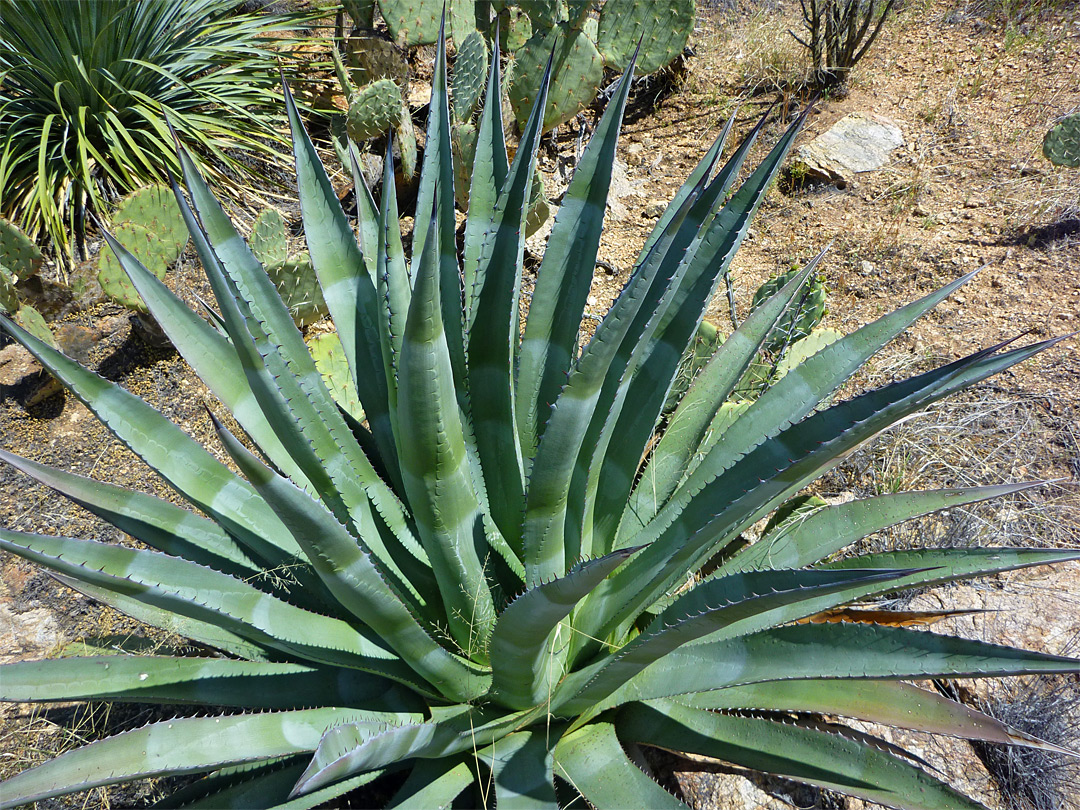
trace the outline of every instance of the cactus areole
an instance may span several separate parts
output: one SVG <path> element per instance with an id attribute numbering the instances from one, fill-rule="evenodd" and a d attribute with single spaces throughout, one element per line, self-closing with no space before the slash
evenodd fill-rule
<path id="1" fill-rule="evenodd" d="M 329 389 L 273 284 L 183 152 L 185 194 L 173 189 L 217 299 L 213 324 L 191 311 L 111 235 L 109 244 L 151 313 L 217 398 L 213 413 L 231 412 L 247 438 L 243 442 L 214 417 L 218 446 L 207 450 L 142 400 L 79 366 L 5 318 L 1 323 L 188 503 L 191 508 L 70 474 L 0 450 L 0 459 L 76 501 L 142 542 L 131 546 L 0 529 L 0 548 L 52 569 L 63 582 L 125 613 L 192 639 L 197 655 L 127 652 L 14 663 L 0 667 L 0 697 L 12 701 L 116 700 L 210 707 L 202 714 L 158 722 L 84 745 L 12 777 L 0 786 L 0 808 L 152 776 L 196 775 L 159 806 L 317 807 L 377 780 L 395 806 L 562 806 L 683 808 L 626 754 L 631 744 L 694 752 L 900 808 L 978 807 L 895 747 L 817 717 L 853 718 L 1002 743 L 1047 745 L 906 680 L 1075 671 L 1077 660 L 910 629 L 874 610 L 857 622 L 806 621 L 895 591 L 1079 557 L 1076 549 L 951 548 L 837 556 L 846 545 L 898 521 L 1016 491 L 1031 484 L 899 493 L 830 506 L 799 493 L 856 446 L 912 412 L 1029 357 L 1051 343 L 992 348 L 848 400 L 832 403 L 832 394 L 866 359 L 965 281 L 965 277 L 838 340 L 818 342 L 770 386 L 732 400 L 770 335 L 799 297 L 818 260 L 773 291 L 711 352 L 669 414 L 660 417 L 700 320 L 803 121 L 793 124 L 740 187 L 734 182 L 761 125 L 720 165 L 725 129 L 658 220 L 622 293 L 586 344 L 578 343 L 633 60 L 584 152 L 550 235 L 523 327 L 519 322 L 523 241 L 550 63 L 511 165 L 504 147 L 496 50 L 477 127 L 463 248 L 457 247 L 445 49 L 440 41 L 410 256 L 403 251 L 392 181 L 377 205 L 357 174 L 357 239 L 286 91 L 307 248 L 341 347 Z"/>

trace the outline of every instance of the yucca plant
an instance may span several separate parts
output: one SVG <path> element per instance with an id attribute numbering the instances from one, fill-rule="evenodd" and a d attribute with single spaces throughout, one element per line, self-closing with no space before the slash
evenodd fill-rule
<path id="1" fill-rule="evenodd" d="M 46 233 L 61 260 L 71 255 L 71 235 L 80 235 L 85 210 L 105 214 L 107 202 L 148 183 L 164 181 L 168 169 L 179 169 L 165 113 L 202 165 L 233 169 L 248 177 L 251 171 L 238 156 L 244 153 L 273 161 L 284 151 L 273 142 L 280 122 L 280 94 L 276 88 L 276 60 L 263 35 L 296 23 L 285 17 L 240 12 L 238 0 L 5 0 L 0 24 L 0 215 L 17 222 L 35 240 Z"/>
<path id="2" fill-rule="evenodd" d="M 365 417 L 360 421 L 333 401 L 283 303 L 185 152 L 179 153 L 190 201 L 174 186 L 220 308 L 207 323 L 110 239 L 152 314 L 247 435 L 239 439 L 215 418 L 217 435 L 239 474 L 137 397 L 87 371 L 6 320 L 4 326 L 197 511 L 4 454 L 4 460 L 91 510 L 152 548 L 0 530 L 0 548 L 47 566 L 63 582 L 147 623 L 190 637 L 205 652 L 196 656 L 118 654 L 13 663 L 0 669 L 0 696 L 11 701 L 117 700 L 214 707 L 206 714 L 159 722 L 86 745 L 8 779 L 0 793 L 3 808 L 132 779 L 203 773 L 157 806 L 312 808 L 386 775 L 395 806 L 557 807 L 583 799 L 600 808 L 684 806 L 639 769 L 626 747 L 643 745 L 707 755 L 901 808 L 977 808 L 894 746 L 820 716 L 854 718 L 999 743 L 1043 744 L 905 680 L 1073 671 L 1075 660 L 906 628 L 916 618 L 857 607 L 887 592 L 1075 558 L 1076 550 L 951 548 L 837 556 L 851 542 L 899 521 L 1022 489 L 1029 484 L 893 494 L 805 511 L 791 499 L 852 449 L 913 411 L 1026 359 L 1054 341 L 1017 348 L 996 347 L 825 408 L 833 392 L 874 352 L 965 281 L 967 276 L 825 347 L 733 414 L 726 402 L 819 260 L 761 304 L 716 350 L 657 435 L 663 407 L 685 349 L 801 124 L 792 125 L 740 188 L 733 183 L 764 122 L 716 169 L 730 123 L 660 218 L 623 292 L 584 347 L 578 345 L 630 73 L 623 77 L 578 166 L 549 239 L 523 327 L 519 321 L 524 222 L 544 109 L 543 88 L 511 165 L 500 120 L 499 59 L 492 59 L 460 255 L 457 247 L 444 47 L 439 46 L 410 262 L 403 251 L 390 160 L 378 207 L 356 172 L 358 241 L 286 92 L 307 242 Z"/>

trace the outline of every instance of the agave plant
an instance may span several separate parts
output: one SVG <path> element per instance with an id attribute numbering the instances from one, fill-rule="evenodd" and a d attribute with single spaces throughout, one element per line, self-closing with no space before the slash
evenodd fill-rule
<path id="1" fill-rule="evenodd" d="M 216 434 L 240 475 L 138 398 L 89 372 L 6 320 L 4 326 L 198 512 L 2 453 L 4 460 L 91 510 L 151 548 L 0 530 L 0 548 L 49 567 L 62 582 L 142 621 L 180 633 L 199 645 L 199 656 L 116 654 L 14 663 L 0 668 L 0 697 L 14 701 L 115 700 L 214 707 L 209 714 L 159 722 L 82 746 L 3 783 L 2 807 L 150 776 L 201 774 L 158 806 L 312 808 L 384 776 L 395 806 L 557 807 L 583 797 L 592 807 L 683 807 L 639 768 L 627 747 L 645 745 L 710 756 L 901 808 L 976 808 L 899 749 L 821 716 L 854 718 L 982 740 L 1038 746 L 1040 742 L 904 680 L 1074 671 L 1075 660 L 906 628 L 907 617 L 857 606 L 887 592 L 1075 558 L 1077 551 L 1012 548 L 933 549 L 837 556 L 851 542 L 898 521 L 1022 489 L 1017 485 L 894 494 L 806 510 L 793 498 L 852 449 L 907 414 L 1029 357 L 1053 341 L 1017 348 L 995 347 L 826 408 L 831 395 L 870 355 L 964 282 L 966 277 L 825 347 L 792 368 L 759 397 L 732 410 L 728 400 L 818 261 L 769 297 L 720 345 L 660 429 L 661 414 L 683 353 L 799 128 L 792 125 L 740 188 L 734 182 L 762 124 L 716 169 L 730 122 L 661 217 L 620 297 L 583 348 L 578 345 L 629 77 L 624 75 L 578 166 L 552 231 L 523 326 L 519 320 L 524 221 L 545 103 L 542 90 L 511 165 L 500 120 L 499 59 L 492 59 L 461 252 L 457 248 L 445 54 L 439 46 L 410 262 L 403 250 L 390 163 L 377 207 L 356 169 L 359 237 L 355 236 L 287 92 L 303 218 L 311 257 L 343 348 L 363 420 L 336 405 L 273 286 L 185 152 L 179 152 L 189 199 L 173 186 L 220 307 L 210 324 L 194 313 L 117 243 L 109 241 L 155 318 L 247 435 L 237 437 L 215 418 Z"/>
<path id="2" fill-rule="evenodd" d="M 282 150 L 275 142 L 277 128 L 274 54 L 264 45 L 263 34 L 295 24 L 287 17 L 240 13 L 238 0 L 7 0 L 0 18 L 0 133 L 0 215 L 16 221 L 33 239 L 47 233 L 61 259 L 71 255 L 70 235 L 80 235 L 85 209 L 106 212 L 106 203 L 145 184 L 164 180 L 167 168 L 179 168 L 163 115 L 165 111 L 186 142 L 197 148 L 197 155 L 247 175 L 251 172 L 236 155 L 239 150 L 275 161 Z"/>

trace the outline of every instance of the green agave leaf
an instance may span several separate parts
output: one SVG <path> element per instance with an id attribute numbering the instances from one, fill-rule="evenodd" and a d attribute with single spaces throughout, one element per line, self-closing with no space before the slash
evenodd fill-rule
<path id="1" fill-rule="evenodd" d="M 315 752 L 308 767 L 294 788 L 294 795 L 300 795 L 338 779 L 414 757 L 439 759 L 489 744 L 513 728 L 520 715 L 501 715 L 467 706 L 455 706 L 447 710 L 447 716 L 427 722 L 404 725 L 386 724 L 375 726 L 359 723 L 338 725 L 327 731 Z M 493 719 L 497 719 L 495 726 L 486 726 Z"/>
<path id="2" fill-rule="evenodd" d="M 446 58 L 445 25 L 442 25 L 438 38 L 423 162 L 417 194 L 412 249 L 413 264 L 412 275 L 415 280 L 419 276 L 418 264 L 423 261 L 425 247 L 433 231 L 428 215 L 432 211 L 437 235 L 440 294 L 443 326 L 457 391 L 466 392 L 465 375 L 463 311 L 463 292 L 456 252 L 454 180 Z"/>
<path id="3" fill-rule="evenodd" d="M 502 92 L 499 37 L 493 37 L 491 43 L 493 49 L 483 109 L 479 124 L 469 189 L 468 216 L 465 222 L 463 268 L 466 314 L 466 323 L 473 319 L 472 307 L 474 302 L 472 294 L 481 253 L 485 240 L 485 232 L 495 213 L 495 207 L 509 172 L 509 161 L 507 153 L 501 102 Z"/>
<path id="4" fill-rule="evenodd" d="M 595 560 L 582 562 L 566 576 L 538 586 L 521 595 L 500 614 L 493 632 L 491 646 L 492 674 L 492 689 L 503 703 L 523 710 L 549 698 L 563 673 L 563 661 L 567 638 L 559 638 L 560 632 L 567 635 L 573 631 L 561 624 L 577 603 L 600 581 L 625 561 L 636 549 L 629 549 Z"/>
<path id="5" fill-rule="evenodd" d="M 601 810 L 620 810 L 631 807 L 647 807 L 659 810 L 685 810 L 686 805 L 667 792 L 628 759 L 616 735 L 615 726 L 607 722 L 596 722 L 563 736 L 554 750 L 554 770 L 585 797 L 591 807 Z"/>
<path id="6" fill-rule="evenodd" d="M 383 193 L 377 221 L 376 258 L 377 291 L 382 304 L 382 312 L 378 322 L 383 364 L 387 381 L 387 391 L 391 425 L 397 435 L 397 364 L 411 296 L 411 284 L 402 243 L 396 195 L 392 191 L 395 186 L 392 150 L 392 141 L 389 137 L 384 158 Z"/>
<path id="7" fill-rule="evenodd" d="M 793 494 L 839 461 L 845 453 L 902 417 L 1025 359 L 1056 342 L 1048 341 L 996 355 L 993 347 L 927 373 L 878 389 L 809 417 L 761 445 L 685 500 L 677 497 L 663 509 L 651 528 L 637 536 L 638 543 L 658 539 L 594 591 L 583 606 L 584 633 L 596 637 L 625 626 L 642 610 L 665 594 L 689 570 L 694 570 L 783 499 Z"/>
<path id="8" fill-rule="evenodd" d="M 298 608 L 262 592 L 251 585 L 215 571 L 161 553 L 68 538 L 18 533 L 0 529 L 0 548 L 71 577 L 207 623 L 215 624 L 241 637 L 313 662 L 359 669 L 416 686 L 410 669 L 392 654 L 363 636 L 345 622 Z"/>
<path id="9" fill-rule="evenodd" d="M 734 332 L 725 340 L 699 374 L 673 414 L 623 512 L 618 533 L 618 543 L 647 525 L 675 489 L 716 414 L 729 397 L 771 330 L 789 306 L 809 275 L 813 273 L 824 256 L 824 250 L 809 263 L 803 272 L 752 312 Z"/>
<path id="10" fill-rule="evenodd" d="M 1009 726 L 975 709 L 913 685 L 895 681 L 806 680 L 760 683 L 686 696 L 678 699 L 679 703 L 698 709 L 804 712 L 853 718 L 881 724 L 968 739 L 1005 744 L 1015 744 L 1061 754 L 1080 757 L 1077 753 L 1041 740 Z"/>
<path id="11" fill-rule="evenodd" d="M 398 425 L 412 439 L 401 446 L 401 464 L 406 492 L 423 546 L 432 564 L 452 636 L 467 655 L 484 654 L 494 617 L 494 605 L 479 554 L 487 545 L 478 496 L 473 487 L 447 337 L 443 327 L 438 257 L 440 233 L 431 229 L 415 276 L 414 289 L 402 342 L 399 369 Z"/>
<path id="12" fill-rule="evenodd" d="M 272 795 L 287 796 L 292 784 L 305 765 L 307 759 L 303 754 L 226 767 L 216 770 L 175 791 L 152 805 L 153 810 L 173 810 L 177 808 L 208 807 L 218 810 L 226 808 L 253 807 L 245 799 L 249 790 L 257 790 L 264 797 L 260 807 L 269 804 L 268 797 Z"/>
<path id="13" fill-rule="evenodd" d="M 378 222 L 378 210 L 360 165 L 360 157 L 355 144 L 349 141 L 350 166 L 354 183 L 354 194 L 357 201 L 358 238 L 364 263 L 367 268 L 373 284 L 377 284 L 376 262 L 379 227 Z M 354 334 L 354 332 L 342 326 L 335 319 L 335 326 L 341 333 Z"/>
<path id="14" fill-rule="evenodd" d="M 363 723 L 365 712 L 347 709 L 312 709 L 303 711 L 178 719 L 157 723 L 78 748 L 22 773 L 4 782 L 0 808 L 9 808 L 30 802 L 139 778 L 197 773 L 229 764 L 251 762 L 314 750 L 326 729 L 340 723 Z"/>
<path id="15" fill-rule="evenodd" d="M 231 659 L 137 655 L 106 655 L 17 662 L 0 666 L 0 698 L 7 701 L 37 702 L 108 699 L 139 702 L 182 703 L 273 709 L 293 709 L 318 703 L 327 706 L 364 708 L 376 720 L 420 718 L 421 714 L 405 715 L 406 710 L 421 711 L 416 695 L 386 680 L 357 670 L 339 670 L 289 663 L 239 661 Z"/>
<path id="16" fill-rule="evenodd" d="M 302 473 L 278 438 L 253 393 L 222 321 L 219 330 L 198 316 L 132 254 L 103 229 L 102 233 L 151 315 L 161 326 L 168 338 L 207 386 L 230 410 L 238 422 L 267 455 L 289 475 L 303 477 Z M 173 183 L 174 195 L 179 194 L 179 188 Z M 181 211 L 188 205 L 185 200 L 180 203 Z"/>
<path id="17" fill-rule="evenodd" d="M 798 366 L 763 393 L 746 412 L 724 432 L 724 441 L 720 443 L 706 441 L 697 448 L 697 455 L 705 456 L 699 466 L 691 471 L 680 489 L 693 489 L 769 438 L 808 415 L 824 401 L 874 354 L 923 315 L 972 278 L 977 271 L 973 271 L 922 298 L 888 314 L 831 344 Z"/>
<path id="18" fill-rule="evenodd" d="M 650 700 L 760 682 L 827 678 L 840 679 L 886 678 L 899 680 L 932 677 L 992 677 L 1027 674 L 1073 672 L 1077 666 L 1077 659 L 1043 654 L 917 630 L 861 624 L 808 624 L 783 627 L 735 639 L 694 643 L 673 650 L 599 704 L 599 709 L 635 700 Z M 590 708 L 597 704 L 568 702 L 562 710 L 570 714 Z"/>
<path id="19" fill-rule="evenodd" d="M 387 806 L 409 810 L 445 810 L 474 780 L 472 771 L 465 762 L 457 758 L 425 759 L 417 760 L 408 778 Z"/>
<path id="20" fill-rule="evenodd" d="M 573 178 L 565 193 L 546 245 L 520 346 L 516 395 L 519 424 L 518 434 L 528 460 L 532 458 L 550 404 L 555 402 L 576 354 L 578 333 L 593 276 L 611 180 L 615 152 L 633 72 L 633 62 L 617 85 L 593 134 L 575 169 Z"/>
<path id="21" fill-rule="evenodd" d="M 809 113 L 809 108 L 798 117 L 750 176 L 679 257 L 680 272 L 649 317 L 650 328 L 642 330 L 634 351 L 638 361 L 628 363 L 597 441 L 586 440 L 585 448 L 593 448 L 584 485 L 586 511 L 583 522 L 583 550 L 587 553 L 604 553 L 612 549 L 618 522 L 631 492 L 639 463 L 647 449 L 687 345 L 691 343 L 710 301 L 749 228 L 749 224 Z M 700 203 L 710 217 L 735 178 L 735 170 L 746 151 L 740 150 L 712 183 Z M 610 375 L 606 384 L 610 390 L 616 382 Z M 583 478 L 580 463 L 577 478 Z"/>
<path id="22" fill-rule="evenodd" d="M 491 767 L 493 780 L 496 805 L 503 810 L 557 810 L 558 804 L 553 781 L 552 741 L 561 736 L 562 728 L 557 724 L 552 728 L 541 731 L 525 731 L 508 734 L 493 745 L 477 752 L 477 757 Z"/>
<path id="23" fill-rule="evenodd" d="M 263 465 L 218 424 L 218 433 L 232 458 L 270 504 L 307 554 L 313 567 L 335 598 L 360 621 L 370 627 L 420 675 L 455 702 L 473 699 L 488 690 L 486 674 L 445 650 L 420 626 L 409 609 L 412 600 L 402 601 L 408 581 L 379 570 L 364 544 L 355 538 L 325 509 L 292 484 Z"/>
<path id="24" fill-rule="evenodd" d="M 513 370 L 515 353 L 520 332 L 518 314 L 525 226 L 530 188 L 535 171 L 537 149 L 541 132 L 541 107 L 539 103 L 530 117 L 487 227 L 475 274 L 466 351 L 470 414 L 475 435 L 477 451 L 488 493 L 492 519 L 513 548 L 517 547 L 525 495 L 524 471 L 521 445 L 517 438 Z M 539 96 L 545 99 L 550 75 L 550 61 L 541 83 Z"/>
<path id="25" fill-rule="evenodd" d="M 620 711 L 616 722 L 620 739 L 700 754 L 827 788 L 903 810 L 977 810 L 982 807 L 915 766 L 876 748 L 834 734 L 758 718 L 726 715 L 683 707 L 668 701 L 660 707 L 633 704 Z"/>
<path id="26" fill-rule="evenodd" d="M 302 122 L 287 86 L 283 80 L 283 87 L 294 147 L 300 204 L 309 251 L 328 307 L 342 341 L 359 397 L 379 450 L 380 460 L 398 483 L 395 446 L 388 407 L 388 381 L 379 351 L 379 324 L 382 306 L 365 261 L 323 166 Z M 278 321 L 274 330 L 291 331 L 284 322 Z M 292 346 L 292 353 L 301 347 Z"/>
<path id="27" fill-rule="evenodd" d="M 268 661 L 276 657 L 272 650 L 228 631 L 212 621 L 203 621 L 176 613 L 168 609 L 147 603 L 137 598 L 55 572 L 51 575 L 64 585 L 147 625 L 158 628 L 183 639 L 251 661 Z"/>
<path id="28" fill-rule="evenodd" d="M 268 507 L 249 486 L 163 415 L 137 397 L 86 369 L 30 335 L 9 320 L 0 315 L 0 325 L 28 349 L 35 358 L 74 393 L 112 432 L 189 501 L 210 516 L 249 551 L 270 568 L 294 562 L 300 550 Z"/>
<path id="29" fill-rule="evenodd" d="M 580 557 L 579 548 L 566 537 L 567 510 L 575 464 L 600 399 L 602 384 L 636 312 L 659 265 L 657 260 L 648 261 L 633 275 L 584 351 L 557 400 L 538 447 L 530 478 L 523 529 L 523 553 L 528 585 L 532 586 L 563 573 L 567 561 Z M 654 256 L 660 255 L 677 236 L 697 197 L 692 196 L 684 201 L 681 215 L 672 220 L 663 238 L 654 249 Z"/>
<path id="30" fill-rule="evenodd" d="M 259 572 L 259 566 L 215 523 L 159 498 L 55 469 L 15 455 L 0 449 L 0 459 L 72 500 L 137 539 L 159 550 L 233 575 L 252 576 Z"/>
<path id="31" fill-rule="evenodd" d="M 567 699 L 600 705 L 601 700 L 631 678 L 679 647 L 707 637 L 715 641 L 749 634 L 814 615 L 877 588 L 889 588 L 910 571 L 858 569 L 867 576 L 846 578 L 821 577 L 813 570 L 753 572 L 710 581 L 691 589 L 653 620 L 645 630 L 611 656 L 566 678 L 560 685 L 554 705 L 558 706 Z M 583 713 L 583 720 L 595 715 L 599 710 Z"/>
<path id="32" fill-rule="evenodd" d="M 743 571 L 805 566 L 818 562 L 864 537 L 907 520 L 939 511 L 987 499 L 1003 497 L 1041 485 L 1035 482 L 1003 485 L 892 494 L 823 507 L 795 521 L 783 524 L 778 531 L 766 535 L 758 542 L 737 553 L 717 570 L 719 575 Z"/>

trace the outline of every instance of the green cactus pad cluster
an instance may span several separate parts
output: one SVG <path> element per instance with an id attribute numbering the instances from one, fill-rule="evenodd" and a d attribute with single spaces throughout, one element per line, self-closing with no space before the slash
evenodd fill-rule
<path id="1" fill-rule="evenodd" d="M 811 275 L 796 301 L 797 306 L 789 309 L 773 328 L 763 347 L 767 352 L 775 352 L 807 336 L 821 321 L 825 313 L 826 290 L 823 279 L 819 276 Z M 751 306 L 752 311 L 762 304 L 794 278 L 801 271 L 796 268 L 767 281 L 754 293 Z"/>
<path id="2" fill-rule="evenodd" d="M 187 229 L 171 191 L 165 186 L 157 185 L 140 189 L 122 199 L 112 218 L 113 238 L 161 280 L 168 269 L 182 254 L 188 239 Z M 107 296 L 129 309 L 142 313 L 147 311 L 145 305 L 113 251 L 105 247 L 100 254 L 98 264 L 98 281 Z"/>
<path id="3" fill-rule="evenodd" d="M 488 49 L 486 41 L 479 31 L 474 30 L 464 40 L 459 48 L 454 65 L 452 88 L 452 115 L 458 121 L 466 121 L 471 118 L 479 103 L 486 84 L 488 65 Z"/>
<path id="4" fill-rule="evenodd" d="M 0 219 L 0 267 L 4 268 L 17 280 L 23 280 L 30 277 L 40 269 L 43 259 L 41 252 L 31 239 L 27 236 L 14 224 L 4 219 Z"/>
<path id="5" fill-rule="evenodd" d="M 379 36 L 353 36 L 346 41 L 344 49 L 344 60 L 351 79 L 356 85 L 360 86 L 383 79 L 389 79 L 400 86 L 404 86 L 409 76 L 409 67 L 404 51 L 392 42 Z"/>
<path id="6" fill-rule="evenodd" d="M 1074 168 L 1080 168 L 1080 113 L 1075 113 L 1066 117 L 1046 133 L 1043 143 L 1043 153 L 1046 158 L 1056 165 Z"/>
<path id="7" fill-rule="evenodd" d="M 642 44 L 636 71 L 642 75 L 651 73 L 667 65 L 682 53 L 694 24 L 695 14 L 695 0 L 608 0 L 601 6 L 597 35 L 597 48 L 602 55 L 606 66 L 620 71 L 625 70 L 640 40 Z"/>
<path id="8" fill-rule="evenodd" d="M 335 402 L 357 422 L 363 422 L 364 414 L 356 390 L 351 384 L 350 372 L 345 351 L 337 332 L 326 332 L 310 338 L 305 342 L 315 365 Z"/>
<path id="9" fill-rule="evenodd" d="M 355 141 L 364 141 L 385 134 L 387 130 L 394 128 L 401 122 L 403 101 L 400 88 L 390 79 L 382 79 L 360 88 L 350 99 L 346 120 L 349 136 Z"/>
<path id="10" fill-rule="evenodd" d="M 14 316 L 15 322 L 36 338 L 55 348 L 57 347 L 57 342 L 42 314 L 32 306 L 24 303 L 18 309 Z"/>
<path id="11" fill-rule="evenodd" d="M 288 260 L 288 245 L 285 221 L 280 212 L 272 208 L 261 213 L 255 221 L 249 241 L 250 250 L 264 266 L 282 264 Z"/>
<path id="12" fill-rule="evenodd" d="M 500 48 L 505 53 L 515 53 L 525 46 L 532 35 L 532 25 L 529 15 L 524 9 L 508 6 L 502 10 L 491 24 L 489 30 L 491 37 L 498 30 L 500 37 Z"/>
<path id="13" fill-rule="evenodd" d="M 510 101 L 518 121 L 519 128 L 523 128 L 529 112 L 536 98 L 545 66 L 554 47 L 554 56 L 550 86 L 543 122 L 544 129 L 549 130 L 569 120 L 594 99 L 603 78 L 603 59 L 585 31 L 561 23 L 552 29 L 534 29 L 533 36 L 516 56 L 514 81 L 509 90 Z"/>
<path id="14" fill-rule="evenodd" d="M 16 278 L 4 267 L 0 265 L 0 310 L 10 313 L 16 312 L 19 308 L 20 303 L 16 286 Z"/>
<path id="15" fill-rule="evenodd" d="M 399 45 L 408 46 L 431 44 L 435 42 L 438 36 L 445 0 L 378 0 L 378 5 L 389 30 L 394 39 Z"/>
<path id="16" fill-rule="evenodd" d="M 376 4 L 375 0 L 342 0 L 342 5 L 344 10 L 350 17 L 355 27 L 370 29 L 374 27 L 374 13 Z"/>

